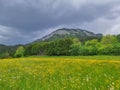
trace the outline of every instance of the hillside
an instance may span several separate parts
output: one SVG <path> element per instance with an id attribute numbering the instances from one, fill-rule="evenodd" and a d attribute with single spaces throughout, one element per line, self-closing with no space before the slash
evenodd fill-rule
<path id="1" fill-rule="evenodd" d="M 20 45 L 10 46 L 0 44 L 0 57 L 4 57 L 4 54 L 9 53 L 11 55 L 13 55 L 14 54 L 16 50 Z"/>
<path id="2" fill-rule="evenodd" d="M 42 38 L 35 41 L 36 42 L 45 41 L 49 41 L 58 39 L 69 38 L 78 38 L 81 40 L 79 41 L 84 41 L 95 38 L 99 38 L 98 39 L 102 37 L 102 34 L 96 34 L 92 32 L 86 30 L 80 29 L 75 29 L 61 28 L 63 29 L 59 29 L 47 35 Z"/>
<path id="3" fill-rule="evenodd" d="M 16 56 L 20 57 L 24 56 L 41 55 L 58 56 L 74 56 L 81 55 L 79 56 L 90 55 L 120 55 L 120 40 L 119 35 L 108 35 L 102 36 L 102 34 L 96 34 L 92 32 L 86 31 L 88 30 L 76 29 L 70 29 L 62 28 L 64 29 L 59 29 L 38 40 L 37 40 L 34 42 L 24 45 L 9 46 L 3 45 L 0 46 L 0 56 L 1 58 L 10 56 L 11 57 L 16 57 Z"/>

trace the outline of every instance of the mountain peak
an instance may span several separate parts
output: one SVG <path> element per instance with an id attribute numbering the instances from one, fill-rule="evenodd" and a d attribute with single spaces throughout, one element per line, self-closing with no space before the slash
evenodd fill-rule
<path id="1" fill-rule="evenodd" d="M 36 41 L 35 42 L 43 41 L 47 41 L 59 39 L 66 38 L 79 38 L 80 40 L 85 39 L 90 37 L 93 38 L 98 38 L 102 37 L 102 34 L 96 34 L 92 32 L 86 30 L 80 29 L 74 29 L 62 28 L 60 29 L 59 29 L 55 31 L 54 31 L 51 33 L 47 35 L 40 39 L 39 39 Z"/>

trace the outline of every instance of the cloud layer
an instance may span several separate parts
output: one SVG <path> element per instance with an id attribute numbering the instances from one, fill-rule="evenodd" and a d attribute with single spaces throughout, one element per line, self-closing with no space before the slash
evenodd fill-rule
<path id="1" fill-rule="evenodd" d="M 83 28 L 96 33 L 111 34 L 116 34 L 120 33 L 120 1 L 118 0 L 88 0 L 40 0 L 0 0 L 0 43 L 7 44 L 13 44 L 26 43 L 31 42 L 38 38 L 40 38 L 45 35 L 59 28 L 67 27 L 68 28 Z"/>

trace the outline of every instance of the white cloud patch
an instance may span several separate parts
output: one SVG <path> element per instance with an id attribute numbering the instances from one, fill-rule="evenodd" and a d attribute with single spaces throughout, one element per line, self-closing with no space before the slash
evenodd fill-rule
<path id="1" fill-rule="evenodd" d="M 0 26 L 0 44 L 10 44 L 11 45 L 24 43 L 25 44 L 27 42 L 32 42 L 33 39 L 29 39 L 31 38 L 31 36 L 28 32 L 28 34 L 23 32 L 19 32 L 21 31 L 14 28 L 9 27 L 1 25 Z M 34 37 L 35 37 L 35 36 L 34 35 Z"/>
<path id="2" fill-rule="evenodd" d="M 119 20 L 120 22 L 120 17 L 114 18 L 115 19 L 110 19 L 102 17 L 103 18 L 99 18 L 91 22 L 85 23 L 79 26 L 85 28 L 94 32 L 99 33 L 103 33 L 104 35 L 109 34 L 120 34 L 120 24 Z"/>
<path id="3" fill-rule="evenodd" d="M 111 31 L 107 33 L 116 34 L 120 34 L 120 23 L 118 24 L 117 24 L 111 28 L 113 29 L 109 30 Z"/>
<path id="4" fill-rule="evenodd" d="M 21 37 L 21 36 L 20 32 L 16 29 L 9 27 L 1 25 L 0 26 L 0 33 L 2 36 L 7 38 L 8 37 L 9 39 L 9 36 L 14 36 Z"/>
<path id="5" fill-rule="evenodd" d="M 107 33 L 114 34 L 120 34 L 120 16 L 114 20 L 112 26 L 111 24 L 112 28 L 109 29 L 111 30 L 107 30 Z"/>

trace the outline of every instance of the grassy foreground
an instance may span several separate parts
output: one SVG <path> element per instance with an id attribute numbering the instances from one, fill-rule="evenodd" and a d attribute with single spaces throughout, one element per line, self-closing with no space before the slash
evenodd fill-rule
<path id="1" fill-rule="evenodd" d="M 33 57 L 14 59 L 6 59 L 0 60 L 0 90 L 120 90 L 120 56 L 97 56 L 89 57 L 85 56 L 83 57 Z"/>

